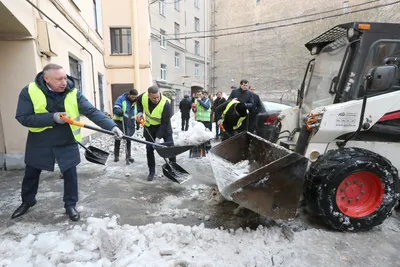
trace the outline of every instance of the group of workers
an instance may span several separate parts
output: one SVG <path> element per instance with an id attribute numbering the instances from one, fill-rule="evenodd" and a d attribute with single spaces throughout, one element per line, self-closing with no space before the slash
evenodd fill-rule
<path id="1" fill-rule="evenodd" d="M 82 93 L 76 89 L 73 79 L 67 75 L 63 67 L 55 64 L 47 64 L 36 77 L 35 81 L 23 88 L 19 96 L 16 114 L 18 122 L 29 129 L 25 154 L 25 171 L 21 188 L 21 196 L 22 202 L 12 215 L 12 219 L 23 215 L 36 204 L 36 196 L 38 189 L 40 175 L 42 170 L 53 171 L 56 161 L 63 176 L 64 188 L 63 202 L 66 213 L 72 221 L 80 221 L 80 214 L 75 207 L 78 200 L 78 180 L 76 167 L 80 162 L 80 155 L 78 145 L 82 140 L 81 128 L 67 123 L 63 116 L 79 121 L 81 113 L 101 128 L 112 131 L 115 139 L 114 154 L 114 161 L 119 161 L 119 153 L 121 140 L 125 135 L 132 136 L 139 124 L 143 125 L 145 140 L 154 143 L 160 143 L 162 139 L 165 144 L 174 146 L 171 123 L 172 110 L 170 100 L 162 94 L 157 86 L 150 86 L 146 92 L 139 95 L 137 90 L 133 89 L 122 95 L 115 101 L 113 111 L 115 116 L 111 119 L 91 104 Z M 206 92 L 199 92 L 193 106 L 191 102 L 187 103 L 196 113 L 196 120 L 200 121 L 211 131 L 211 122 L 210 109 L 214 110 L 215 114 L 221 114 L 221 118 L 216 115 L 217 121 L 231 135 L 247 129 L 246 121 L 249 113 L 255 107 L 254 96 L 248 89 L 248 81 L 242 80 L 240 88 L 233 90 L 228 100 L 224 102 L 221 98 L 222 94 L 218 93 L 214 104 L 221 102 L 213 108 Z M 155 167 L 154 146 L 146 145 L 147 160 L 149 172 L 147 180 L 152 181 L 155 175 Z M 131 145 L 128 139 L 126 145 L 127 150 L 126 159 L 127 164 L 134 162 L 131 153 Z M 188 119 L 182 125 L 182 130 L 187 130 L 189 116 L 182 116 Z M 175 162 L 177 158 L 173 157 L 170 161 Z"/>

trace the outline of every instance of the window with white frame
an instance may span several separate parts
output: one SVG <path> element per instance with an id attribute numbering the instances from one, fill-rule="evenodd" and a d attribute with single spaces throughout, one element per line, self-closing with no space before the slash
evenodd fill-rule
<path id="1" fill-rule="evenodd" d="M 167 45 L 166 39 L 166 35 L 165 37 L 166 32 L 164 30 L 160 29 L 160 47 L 165 48 L 166 48 L 166 43 Z"/>
<path id="2" fill-rule="evenodd" d="M 93 0 L 94 15 L 95 29 L 100 36 L 102 36 L 102 28 L 101 5 L 100 0 Z"/>
<path id="3" fill-rule="evenodd" d="M 181 63 L 180 58 L 180 54 L 181 53 L 175 52 L 175 66 L 176 68 L 180 68 L 180 61 Z"/>
<path id="4" fill-rule="evenodd" d="M 166 7 L 165 4 L 165 0 L 159 0 L 159 13 L 163 16 L 165 16 Z"/>
<path id="5" fill-rule="evenodd" d="M 165 64 L 161 64 L 161 80 L 167 80 L 167 65 Z"/>
<path id="6" fill-rule="evenodd" d="M 200 31 L 200 19 L 196 17 L 195 18 L 195 31 Z"/>
<path id="7" fill-rule="evenodd" d="M 175 10 L 180 11 L 180 1 L 182 0 L 175 0 L 174 4 Z"/>
<path id="8" fill-rule="evenodd" d="M 194 46 L 195 50 L 195 54 L 197 55 L 200 55 L 200 43 L 197 41 L 195 41 L 195 48 Z"/>
<path id="9" fill-rule="evenodd" d="M 175 22 L 174 24 L 175 34 L 175 39 L 178 40 L 179 40 L 180 36 L 180 26 L 179 24 Z"/>
<path id="10" fill-rule="evenodd" d="M 344 1 L 343 4 L 343 9 L 344 13 L 348 13 L 349 11 L 348 12 L 349 2 L 348 1 Z"/>
<path id="11" fill-rule="evenodd" d="M 194 0 L 194 3 L 195 7 L 200 8 L 200 0 Z"/>
<path id="12" fill-rule="evenodd" d="M 195 64 L 195 74 L 194 72 L 195 76 L 196 77 L 200 77 L 200 65 L 199 64 Z"/>
<path id="13" fill-rule="evenodd" d="M 70 76 L 71 76 L 75 84 L 75 88 L 80 92 L 82 92 L 82 66 L 80 62 L 74 58 L 73 57 L 69 57 Z"/>

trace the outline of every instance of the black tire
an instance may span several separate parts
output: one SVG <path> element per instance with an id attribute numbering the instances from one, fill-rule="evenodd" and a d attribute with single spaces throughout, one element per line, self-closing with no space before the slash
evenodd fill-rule
<path id="1" fill-rule="evenodd" d="M 359 148 L 343 148 L 341 149 L 328 151 L 325 155 L 321 156 L 316 162 L 312 164 L 305 177 L 304 190 L 304 195 L 309 211 L 323 220 L 330 227 L 337 230 L 349 232 L 356 232 L 370 229 L 375 226 L 380 225 L 386 218 L 390 216 L 393 209 L 399 198 L 399 179 L 397 169 L 385 158 L 371 151 Z M 383 188 L 370 186 L 371 191 L 377 192 L 381 200 L 375 203 L 378 208 L 371 207 L 361 212 L 360 215 L 352 216 L 346 215 L 338 206 L 336 196 L 339 186 L 341 186 L 341 190 L 345 190 L 342 183 L 345 179 L 358 174 L 367 181 L 376 180 L 380 184 L 379 180 L 382 182 Z M 365 174 L 371 175 L 377 177 L 373 179 L 365 178 Z M 363 182 L 356 186 L 362 188 Z M 348 203 L 352 203 L 353 199 L 349 198 Z M 347 183 L 349 187 L 353 184 Z M 363 189 L 361 193 L 366 194 Z M 346 196 L 339 196 L 344 199 Z M 358 182 L 354 179 L 354 184 Z M 361 200 L 358 196 L 356 200 Z"/>

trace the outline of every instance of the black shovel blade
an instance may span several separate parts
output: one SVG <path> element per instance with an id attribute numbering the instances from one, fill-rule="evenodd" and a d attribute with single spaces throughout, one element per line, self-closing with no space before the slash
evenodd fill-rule
<path id="1" fill-rule="evenodd" d="M 91 146 L 89 146 L 86 150 L 84 156 L 85 154 L 85 157 L 88 161 L 96 164 L 105 165 L 108 159 L 109 155 L 109 153 L 95 147 Z"/>
<path id="2" fill-rule="evenodd" d="M 187 151 L 191 149 L 194 146 L 172 146 L 168 147 L 155 147 L 155 149 L 159 155 L 163 158 L 169 158 L 174 157 Z"/>
<path id="3" fill-rule="evenodd" d="M 187 181 L 193 177 L 189 174 L 189 173 L 176 163 L 174 162 L 169 162 L 167 163 L 166 163 L 162 166 L 163 174 L 169 179 L 180 184 L 181 184 Z"/>

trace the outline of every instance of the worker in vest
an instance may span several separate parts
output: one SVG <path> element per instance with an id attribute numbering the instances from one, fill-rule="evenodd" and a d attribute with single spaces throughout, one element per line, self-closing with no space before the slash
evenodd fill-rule
<path id="1" fill-rule="evenodd" d="M 115 139 L 121 139 L 123 135 L 115 123 L 102 112 L 94 107 L 75 87 L 74 82 L 61 66 L 54 64 L 48 64 L 36 77 L 35 81 L 23 88 L 19 96 L 16 114 L 16 118 L 21 124 L 29 129 L 25 154 L 25 173 L 22 183 L 21 193 L 22 203 L 12 215 L 12 220 L 26 213 L 30 208 L 36 204 L 36 195 L 38 190 L 39 176 L 43 170 L 54 171 L 55 160 L 63 174 L 64 184 L 64 191 L 63 200 L 66 213 L 72 221 L 79 221 L 80 215 L 75 207 L 78 200 L 77 172 L 76 167 L 80 162 L 80 155 L 77 142 L 82 140 L 81 128 L 67 124 L 59 117 L 62 114 L 78 121 L 81 113 L 100 127 L 115 132 Z"/>
<path id="2" fill-rule="evenodd" d="M 136 99 L 138 95 L 138 91 L 135 89 L 133 89 L 128 92 L 130 93 L 125 93 L 118 97 L 114 104 L 113 110 L 114 116 L 113 118 L 115 123 L 118 125 L 119 129 L 123 131 L 126 135 L 131 136 L 135 133 L 135 114 Z M 128 165 L 134 162 L 134 160 L 131 155 L 131 141 L 126 139 L 126 151 L 127 149 L 126 158 L 126 164 Z M 119 161 L 120 146 L 121 140 L 115 140 L 114 145 L 114 163 Z"/>
<path id="3" fill-rule="evenodd" d="M 222 113 L 222 118 L 218 122 L 218 124 L 223 126 L 227 134 L 222 134 L 222 141 L 243 131 L 246 131 L 246 124 L 244 123 L 247 117 L 249 112 L 247 108 L 245 103 L 242 103 L 235 99 L 224 103 L 218 106 L 216 109 L 217 112 Z"/>
<path id="4" fill-rule="evenodd" d="M 146 140 L 151 142 L 160 143 L 161 139 L 170 146 L 173 146 L 173 140 L 171 123 L 172 109 L 169 99 L 161 94 L 157 86 L 151 86 L 146 93 L 140 95 L 137 99 L 137 120 L 139 121 L 143 119 L 145 120 L 144 136 Z M 154 149 L 152 145 L 146 145 L 146 151 L 149 174 L 147 178 L 148 181 L 153 181 L 155 174 L 155 165 Z M 173 162 L 176 162 L 176 157 L 168 159 Z"/>
<path id="5" fill-rule="evenodd" d="M 195 109 L 193 109 L 193 111 L 196 115 L 195 120 L 200 122 L 204 124 L 205 127 L 212 131 L 211 116 L 211 105 L 210 100 L 208 97 L 208 92 L 206 91 L 202 91 L 204 92 L 199 91 L 196 95 L 197 99 L 195 101 Z"/>

